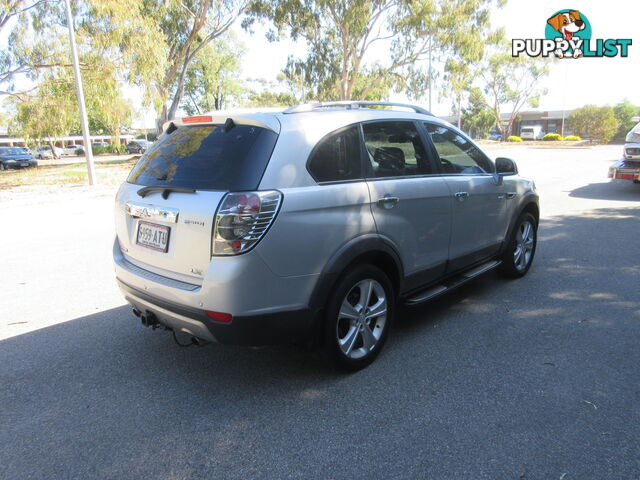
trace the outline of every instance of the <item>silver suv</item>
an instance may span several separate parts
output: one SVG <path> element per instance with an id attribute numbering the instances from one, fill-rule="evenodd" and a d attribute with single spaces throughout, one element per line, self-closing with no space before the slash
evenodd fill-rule
<path id="1" fill-rule="evenodd" d="M 344 368 L 355 370 L 368 365 L 382 349 L 400 303 L 414 305 L 427 301 L 495 268 L 511 278 L 526 275 L 534 257 L 539 214 L 538 199 L 533 182 L 519 177 L 514 162 L 503 157 L 492 162 L 463 132 L 416 106 L 373 102 L 336 102 L 300 105 L 286 110 L 221 112 L 169 122 L 163 134 L 141 158 L 116 196 L 116 239 L 113 251 L 118 285 L 144 326 L 161 326 L 195 342 L 216 341 L 229 344 L 252 345 L 315 340 L 335 363 Z"/>

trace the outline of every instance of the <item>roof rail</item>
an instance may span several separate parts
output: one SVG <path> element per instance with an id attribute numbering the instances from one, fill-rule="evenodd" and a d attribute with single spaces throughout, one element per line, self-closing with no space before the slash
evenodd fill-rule
<path id="1" fill-rule="evenodd" d="M 310 112 L 318 109 L 331 108 L 337 108 L 342 107 L 346 109 L 355 109 L 363 107 L 376 106 L 400 107 L 410 109 L 417 113 L 432 116 L 431 112 L 418 106 L 403 103 L 379 101 L 332 101 L 328 102 L 316 102 L 301 104 L 291 107 L 283 111 L 284 114 L 288 114 Z"/>

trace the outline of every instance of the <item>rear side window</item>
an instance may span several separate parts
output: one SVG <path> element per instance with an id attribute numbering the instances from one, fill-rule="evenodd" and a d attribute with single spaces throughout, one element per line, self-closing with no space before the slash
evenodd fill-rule
<path id="1" fill-rule="evenodd" d="M 129 175 L 127 182 L 145 186 L 165 186 L 189 188 L 203 190 L 253 190 L 257 188 L 277 140 L 277 134 L 271 130 L 249 125 L 236 125 L 225 133 L 223 125 L 208 125 L 181 127 L 169 134 L 165 134 L 154 143 L 140 159 Z"/>
<path id="2" fill-rule="evenodd" d="M 352 126 L 323 138 L 314 150 L 309 160 L 308 169 L 311 174 L 317 182 L 328 182 L 353 180 L 362 178 L 362 171 L 359 134 L 357 126 Z"/>

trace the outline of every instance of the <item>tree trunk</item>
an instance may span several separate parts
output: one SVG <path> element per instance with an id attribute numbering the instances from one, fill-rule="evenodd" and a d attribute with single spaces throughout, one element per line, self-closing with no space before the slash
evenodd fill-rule
<path id="1" fill-rule="evenodd" d="M 52 154 L 52 158 L 57 159 L 59 159 L 59 156 L 56 154 L 54 142 L 50 140 L 48 142 L 49 147 L 50 146 Z"/>

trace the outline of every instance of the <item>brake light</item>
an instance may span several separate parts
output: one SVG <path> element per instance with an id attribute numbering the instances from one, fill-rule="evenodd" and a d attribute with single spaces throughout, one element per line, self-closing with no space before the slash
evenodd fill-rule
<path id="1" fill-rule="evenodd" d="M 201 123 L 212 122 L 213 118 L 212 116 L 193 116 L 189 117 L 186 117 L 182 118 L 182 122 L 186 124 L 189 123 Z"/>
<path id="2" fill-rule="evenodd" d="M 281 193 L 277 191 L 262 191 L 256 192 L 229 193 L 225 195 L 216 214 L 212 243 L 212 255 L 235 255 L 247 252 L 256 245 L 265 234 L 277 214 L 282 197 Z"/>

